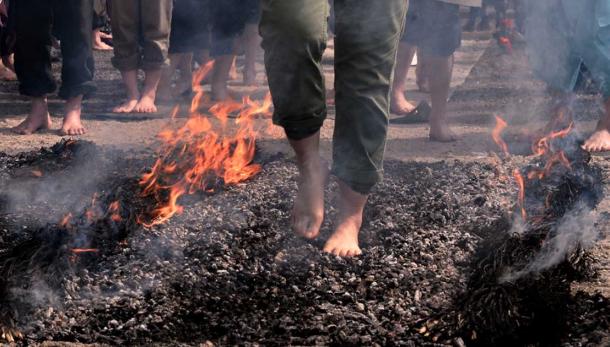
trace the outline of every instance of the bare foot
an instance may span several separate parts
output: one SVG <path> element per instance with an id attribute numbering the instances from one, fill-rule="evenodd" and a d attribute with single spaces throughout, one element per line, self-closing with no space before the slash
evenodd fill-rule
<path id="1" fill-rule="evenodd" d="M 131 99 L 131 98 L 126 101 L 120 105 L 114 108 L 112 112 L 115 113 L 132 113 L 138 103 L 138 99 Z"/>
<path id="2" fill-rule="evenodd" d="M 391 99 L 391 105 L 390 107 L 391 113 L 399 115 L 405 115 L 411 112 L 415 109 L 415 106 L 409 102 L 407 100 L 402 92 L 393 92 Z"/>
<path id="3" fill-rule="evenodd" d="M 15 73 L 11 70 L 10 69 L 3 66 L 0 66 L 0 80 L 5 81 L 13 81 L 17 80 L 17 77 Z"/>
<path id="4" fill-rule="evenodd" d="M 112 36 L 102 32 L 98 29 L 97 29 L 93 31 L 93 49 L 96 50 L 111 50 L 114 48 L 113 47 L 105 43 L 102 39 L 106 38 L 111 40 Z"/>
<path id="5" fill-rule="evenodd" d="M 155 113 L 157 112 L 157 108 L 155 104 L 155 97 L 150 96 L 146 95 L 143 95 L 137 103 L 137 104 L 134 109 L 135 112 L 140 113 Z"/>
<path id="6" fill-rule="evenodd" d="M 585 150 L 591 152 L 603 152 L 610 151 L 610 133 L 608 129 L 604 128 L 598 128 L 585 142 L 582 147 Z"/>
<path id="7" fill-rule="evenodd" d="M 327 241 L 323 249 L 326 252 L 342 257 L 354 257 L 360 255 L 362 252 L 359 246 L 358 237 L 362 223 L 364 207 L 366 203 L 367 196 L 354 191 L 343 182 L 339 181 L 340 197 L 340 210 L 338 216 L 337 225 L 335 231 Z"/>
<path id="8" fill-rule="evenodd" d="M 329 174 L 328 164 L 318 156 L 316 156 L 299 165 L 299 171 L 300 173 L 297 196 L 294 203 L 292 214 L 292 226 L 294 231 L 299 235 L 308 239 L 313 239 L 318 236 L 324 217 L 324 190 Z"/>
<path id="9" fill-rule="evenodd" d="M 17 126 L 11 129 L 16 133 L 23 135 L 29 135 L 39 130 L 49 129 L 51 127 L 52 123 L 48 110 L 46 98 L 33 98 L 31 104 L 31 110 L 26 119 Z"/>
<path id="10" fill-rule="evenodd" d="M 82 96 L 69 99 L 66 103 L 66 114 L 65 114 L 62 126 L 60 130 L 60 135 L 64 136 L 69 135 L 74 136 L 86 134 L 86 130 L 82 124 L 81 120 L 81 116 Z"/>
<path id="11" fill-rule="evenodd" d="M 458 137 L 447 125 L 443 125 L 439 126 L 431 126 L 429 136 L 430 141 L 447 143 L 448 142 L 453 142 L 457 141 Z"/>

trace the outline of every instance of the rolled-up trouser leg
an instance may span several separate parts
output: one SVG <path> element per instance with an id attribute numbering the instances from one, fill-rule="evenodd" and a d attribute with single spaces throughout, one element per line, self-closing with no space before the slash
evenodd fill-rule
<path id="1" fill-rule="evenodd" d="M 142 69 L 146 71 L 160 69 L 169 64 L 168 56 L 169 42 L 171 27 L 172 10 L 173 0 L 140 0 L 142 40 L 143 55 L 142 62 Z"/>
<path id="2" fill-rule="evenodd" d="M 16 39 L 15 50 L 15 67 L 19 82 L 19 92 L 24 95 L 35 97 L 41 97 L 54 92 L 57 86 L 52 74 L 50 53 L 51 42 L 52 8 L 50 0 L 19 0 L 10 4 L 15 7 L 10 13 L 16 15 L 14 19 Z"/>
<path id="3" fill-rule="evenodd" d="M 329 13 L 328 0 L 261 0 L 261 12 L 260 32 L 263 39 L 262 44 L 265 54 L 265 65 L 274 105 L 273 123 L 285 128 L 288 138 L 299 140 L 318 131 L 326 117 L 325 88 L 321 64 L 322 55 L 326 46 L 327 34 L 327 20 Z"/>
<path id="4" fill-rule="evenodd" d="M 67 99 L 81 95 L 87 97 L 94 93 L 96 89 L 93 82 L 94 74 L 94 61 L 92 49 L 92 37 L 91 32 L 93 24 L 93 0 L 54 0 L 54 13 L 55 23 L 61 44 L 62 58 L 62 83 L 59 92 L 59 96 L 64 99 Z"/>
<path id="5" fill-rule="evenodd" d="M 113 38 L 114 56 L 112 59 L 112 63 L 115 68 L 121 71 L 131 71 L 139 69 L 141 57 L 139 45 L 140 23 L 140 0 L 119 0 L 112 2 L 111 11 L 111 22 Z"/>
<path id="6" fill-rule="evenodd" d="M 333 147 L 333 173 L 357 192 L 367 194 L 382 177 L 383 170 L 382 163 L 385 149 L 389 111 L 389 96 L 398 45 L 403 29 L 407 6 L 406 0 L 387 0 L 379 1 L 357 0 L 335 0 L 336 29 L 335 46 L 335 86 L 336 116 Z"/>

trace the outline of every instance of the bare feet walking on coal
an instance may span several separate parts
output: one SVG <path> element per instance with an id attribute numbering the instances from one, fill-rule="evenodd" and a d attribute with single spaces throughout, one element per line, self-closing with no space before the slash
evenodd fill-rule
<path id="1" fill-rule="evenodd" d="M 48 110 L 47 99 L 44 97 L 37 98 L 31 98 L 31 108 L 30 112 L 24 121 L 17 126 L 12 129 L 15 133 L 23 135 L 29 135 L 34 133 L 40 130 L 45 130 L 51 128 L 52 122 Z"/>
<path id="2" fill-rule="evenodd" d="M 603 152 L 610 151 L 610 98 L 608 98 L 605 103 L 605 113 L 598 123 L 595 131 L 585 142 L 582 148 L 587 151 L 592 152 Z"/>
<path id="3" fill-rule="evenodd" d="M 83 135 L 87 132 L 81 121 L 82 99 L 82 95 L 70 99 L 66 101 L 65 110 L 66 114 L 65 114 L 62 126 L 60 130 L 60 135 L 70 135 L 72 136 Z"/>
<path id="4" fill-rule="evenodd" d="M 343 182 L 339 181 L 339 213 L 335 231 L 327 241 L 324 247 L 324 251 L 341 257 L 354 257 L 360 255 L 362 252 L 359 246 L 358 237 L 362 222 L 364 209 L 368 196 L 359 193 L 351 189 L 348 185 Z"/>
<path id="5" fill-rule="evenodd" d="M 319 132 L 314 135 L 301 140 L 291 140 L 290 142 L 297 156 L 297 163 L 300 175 L 297 194 L 292 211 L 292 227 L 295 233 L 307 239 L 315 239 L 319 234 L 324 216 L 324 189 L 329 174 L 329 170 L 327 164 L 319 155 Z"/>

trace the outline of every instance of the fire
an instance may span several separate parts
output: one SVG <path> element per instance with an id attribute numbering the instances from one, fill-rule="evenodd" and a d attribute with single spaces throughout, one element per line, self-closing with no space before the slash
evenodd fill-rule
<path id="1" fill-rule="evenodd" d="M 34 177 L 38 177 L 39 178 L 43 176 L 43 172 L 40 170 L 32 170 L 31 173 Z"/>
<path id="2" fill-rule="evenodd" d="M 518 196 L 522 219 L 525 220 L 527 219 L 527 213 L 525 207 L 525 181 L 521 173 L 517 168 L 513 172 L 513 176 L 515 179 L 518 185 L 519 189 L 519 196 Z"/>
<path id="3" fill-rule="evenodd" d="M 219 182 L 230 185 L 245 181 L 261 171 L 261 166 L 252 162 L 255 154 L 255 141 L 263 130 L 259 130 L 254 121 L 259 117 L 270 118 L 272 102 L 269 94 L 261 102 L 245 97 L 239 102 L 232 100 L 217 103 L 211 106 L 205 114 L 201 109 L 209 100 L 200 84 L 212 67 L 212 62 L 200 68 L 193 76 L 193 88 L 195 95 L 191 103 L 189 117 L 184 124 L 176 129 L 164 129 L 157 135 L 161 143 L 156 162 L 148 173 L 142 174 L 140 182 L 143 196 L 153 196 L 157 203 L 148 222 L 140 216 L 137 221 L 147 227 L 163 223 L 183 210 L 178 201 L 182 195 L 213 191 Z"/>
<path id="4" fill-rule="evenodd" d="M 552 152 L 551 145 L 552 141 L 559 138 L 564 138 L 572 131 L 574 122 L 571 122 L 565 129 L 558 131 L 553 131 L 548 135 L 541 138 L 534 142 L 532 148 L 532 152 L 534 156 L 542 156 L 551 152 Z"/>
<path id="5" fill-rule="evenodd" d="M 509 155 L 508 145 L 506 143 L 502 138 L 501 134 L 507 126 L 507 125 L 506 121 L 499 116 L 495 116 L 496 121 L 496 125 L 492 132 L 492 137 L 494 141 L 501 149 L 505 155 Z"/>

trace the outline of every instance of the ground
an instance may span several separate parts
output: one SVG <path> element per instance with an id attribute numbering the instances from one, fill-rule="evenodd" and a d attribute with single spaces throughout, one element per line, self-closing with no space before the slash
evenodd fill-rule
<path id="1" fill-rule="evenodd" d="M 452 144 L 431 143 L 427 139 L 427 125 L 391 125 L 387 147 L 390 178 L 382 188 L 390 192 L 388 199 L 408 199 L 400 188 L 425 189 L 417 182 L 406 182 L 401 175 L 416 180 L 423 175 L 422 181 L 433 182 L 433 170 L 443 168 L 437 162 L 451 163 L 458 158 L 454 168 L 480 177 L 484 185 L 456 189 L 457 196 L 472 194 L 471 189 L 479 189 L 504 199 L 492 203 L 495 212 L 511 203 L 512 196 L 492 192 L 496 188 L 486 172 L 480 173 L 479 164 L 495 165 L 497 149 L 489 134 L 494 125 L 493 115 L 502 115 L 510 124 L 509 132 L 519 134 L 521 130 L 539 128 L 548 117 L 549 98 L 542 83 L 535 81 L 529 70 L 523 50 L 517 49 L 512 56 L 504 55 L 487 36 L 468 35 L 456 57 L 456 67 L 450 104 L 451 122 L 462 139 Z M 118 74 L 109 64 L 110 53 L 96 53 L 98 94 L 85 104 L 85 120 L 89 133 L 81 138 L 92 142 L 105 149 L 122 149 L 135 158 L 150 158 L 156 147 L 156 134 L 167 122 L 172 105 L 163 106 L 157 115 L 113 115 L 108 111 L 123 97 Z M 18 123 L 27 111 L 27 104 L 16 92 L 16 83 L 1 83 L 0 91 L 0 152 L 15 154 L 53 145 L 60 139 L 53 131 L 29 136 L 17 136 L 8 129 Z M 382 265 L 375 256 L 389 246 L 407 242 L 430 243 L 405 253 L 422 252 L 432 259 L 451 257 L 458 263 L 465 255 L 451 253 L 462 248 L 453 244 L 471 244 L 472 236 L 451 234 L 450 247 L 435 255 L 432 250 L 439 241 L 434 234 L 436 225 L 445 223 L 443 219 L 458 220 L 452 211 L 460 209 L 450 204 L 447 216 L 424 216 L 432 227 L 421 226 L 420 232 L 408 240 L 388 238 L 388 245 L 380 245 L 375 238 L 367 242 L 375 250 L 363 260 L 370 268 L 362 269 L 363 285 L 372 285 L 376 280 L 367 278 L 367 270 L 374 274 Z M 212 226 L 218 226 L 213 214 L 226 215 L 231 196 L 255 211 L 257 204 L 248 201 L 277 200 L 270 212 L 259 213 L 273 225 L 275 219 L 280 220 L 278 230 L 285 228 L 281 221 L 290 207 L 286 204 L 287 192 L 269 188 L 269 191 L 244 192 L 238 189 L 227 197 L 213 197 L 220 209 L 205 212 L 187 211 L 180 221 L 207 229 L 214 229 L 204 222 L 208 217 Z M 606 240 L 594 250 L 601 276 L 594 283 L 578 283 L 575 288 L 591 292 L 600 291 L 610 298 L 610 245 Z M 410 208 L 419 214 L 425 208 L 410 206 L 390 206 L 381 189 L 369 216 L 375 217 L 373 229 L 379 224 L 406 223 L 402 220 L 389 218 L 398 210 L 407 215 Z M 584 133 L 591 131 L 601 110 L 593 95 L 580 95 L 577 105 L 578 128 Z M 259 179 L 259 184 L 269 187 L 281 177 L 294 177 L 294 168 L 271 162 Z M 259 143 L 263 156 L 281 152 L 291 157 L 287 145 L 276 132 L 273 136 L 264 136 Z M 261 266 L 277 263 L 279 267 L 294 255 L 281 253 L 283 248 L 265 244 L 246 255 L 266 258 L 257 251 L 266 249 L 276 258 L 263 261 Z M 324 153 L 329 158 L 334 116 L 331 112 L 322 132 Z M 215 247 L 221 247 L 231 236 L 218 230 L 204 238 Z M 361 280 L 354 284 L 347 280 L 336 284 L 337 288 L 323 288 L 313 293 L 324 297 L 328 291 L 343 294 L 342 286 L 359 287 Z M 239 94 L 250 94 L 260 98 L 267 91 L 262 87 L 252 88 L 242 87 L 236 82 L 233 87 Z M 422 277 L 417 285 L 427 285 L 428 272 L 420 263 L 406 268 Z M 433 296 L 440 289 L 425 290 L 413 287 L 406 300 L 419 301 L 422 293 Z M 328 88 L 332 88 L 332 44 L 325 58 Z M 223 254 L 207 254 L 208 249 L 200 249 L 193 243 L 190 249 L 178 249 L 186 254 L 205 254 L 210 257 L 221 257 Z M 137 238 L 132 248 L 167 247 L 163 242 L 152 246 L 147 238 Z M 260 274 L 261 269 L 249 269 L 256 280 L 276 280 L 275 275 Z M 413 70 L 409 82 L 410 96 L 418 100 L 427 96 L 415 92 Z M 56 127 L 60 122 L 60 103 L 53 99 L 52 110 Z M 255 233 L 237 241 L 243 245 L 260 242 L 260 237 Z M 225 288 L 229 292 L 216 294 L 223 299 L 231 299 L 234 291 L 240 292 L 250 288 Z M 232 277 L 231 268 L 242 265 L 228 262 L 229 273 L 214 269 L 220 273 L 219 282 L 226 276 L 228 282 Z M 344 267 L 343 263 L 327 265 L 326 261 L 320 270 L 332 272 Z M 169 288 L 167 293 L 154 291 L 150 300 L 160 299 L 165 295 L 172 295 L 176 288 Z M 607 159 L 597 155 L 592 161 L 608 170 Z M 297 247 L 297 256 L 317 254 L 309 248 Z M 605 199 L 598 208 L 600 213 L 610 213 L 610 203 Z M 186 280 L 182 290 L 194 292 L 201 289 Z M 349 313 L 368 324 L 375 324 L 375 318 Z M 359 312 L 364 303 L 343 298 Z M 435 196 L 429 204 L 436 206 L 443 205 L 444 198 Z M 295 268 L 279 269 L 280 273 L 304 270 L 298 262 Z M 366 307 L 367 312 L 387 313 L 386 308 Z M 293 251 L 285 236 L 271 234 Z M 188 240 L 191 231 L 178 228 L 173 233 L 183 233 Z M 442 187 L 432 186 L 431 194 L 443 194 Z M 449 186 L 455 182 L 442 175 L 441 183 Z M 324 272 L 319 280 L 326 286 L 325 279 L 333 276 Z M 96 284 L 89 279 L 80 285 L 88 288 Z M 188 271 L 196 264 L 186 263 L 180 271 Z M 455 180 L 467 182 L 467 178 L 456 173 Z M 239 249 L 230 249 L 229 253 L 239 258 Z M 221 314 L 232 308 L 219 304 Z M 262 67 L 259 63 L 259 82 L 263 83 Z M 164 256 L 155 254 L 154 259 L 162 263 Z M 405 303 L 395 303 L 396 310 L 403 309 Z M 296 288 L 302 278 L 292 278 Z M 109 324 L 111 330 L 119 326 L 119 322 Z M 163 267 L 156 263 L 152 268 L 162 271 Z M 124 284 L 115 284 L 116 290 L 121 290 Z M 304 303 L 308 298 L 295 294 Z M 283 319 L 290 320 L 290 314 L 284 313 Z M 454 269 L 446 268 L 449 278 Z M 77 303 L 70 309 L 77 310 L 81 305 Z M 369 296 L 380 293 L 373 288 Z M 433 264 L 441 269 L 443 262 Z M 162 311 L 154 317 L 164 317 Z M 111 285 L 102 282 L 101 287 Z M 395 260 L 388 258 L 389 265 Z M 317 316 L 312 316 L 313 325 Z M 119 265 L 108 264 L 109 268 Z M 238 224 L 248 221 L 234 221 Z M 218 300 L 214 297 L 204 300 Z M 438 304 L 431 300 L 430 305 Z"/>

